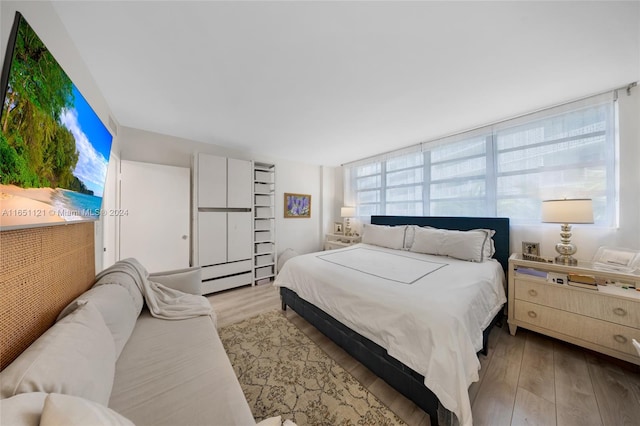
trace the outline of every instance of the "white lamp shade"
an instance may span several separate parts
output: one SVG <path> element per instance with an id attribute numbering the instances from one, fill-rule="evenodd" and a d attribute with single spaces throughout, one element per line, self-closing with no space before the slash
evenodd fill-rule
<path id="1" fill-rule="evenodd" d="M 355 215 L 355 207 L 341 207 L 341 217 L 345 218 L 348 217 L 354 217 Z"/>
<path id="2" fill-rule="evenodd" d="M 593 205 L 591 199 L 563 199 L 561 200 L 546 200 L 542 202 L 542 222 L 549 223 L 573 224 L 590 223 L 594 223 L 593 212 Z"/>

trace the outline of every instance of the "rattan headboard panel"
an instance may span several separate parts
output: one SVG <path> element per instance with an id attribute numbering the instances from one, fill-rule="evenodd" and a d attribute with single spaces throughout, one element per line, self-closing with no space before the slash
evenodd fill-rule
<path id="1" fill-rule="evenodd" d="M 5 231 L 0 232 L 0 369 L 3 369 L 53 324 L 60 311 L 72 300 L 91 286 L 95 275 L 94 228 L 93 222 L 67 225 Z"/>

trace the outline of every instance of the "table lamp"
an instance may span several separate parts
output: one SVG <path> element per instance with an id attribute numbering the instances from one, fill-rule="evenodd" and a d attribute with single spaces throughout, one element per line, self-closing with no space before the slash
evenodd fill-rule
<path id="1" fill-rule="evenodd" d="M 547 223 L 557 223 L 561 224 L 561 242 L 557 243 L 555 247 L 559 254 L 555 259 L 555 263 L 567 265 L 577 265 L 577 260 L 571 256 L 577 252 L 576 246 L 570 242 L 571 235 L 571 224 L 594 223 L 593 214 L 593 207 L 591 199 L 563 199 L 559 200 L 546 200 L 542 202 L 542 222 Z"/>
<path id="2" fill-rule="evenodd" d="M 341 207 L 341 217 L 346 219 L 345 220 L 345 227 L 344 231 L 346 236 L 350 236 L 352 232 L 350 226 L 350 218 L 354 216 L 355 216 L 355 207 Z"/>

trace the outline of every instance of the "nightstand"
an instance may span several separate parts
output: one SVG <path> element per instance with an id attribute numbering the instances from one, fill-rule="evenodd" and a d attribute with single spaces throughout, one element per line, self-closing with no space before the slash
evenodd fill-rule
<path id="1" fill-rule="evenodd" d="M 631 339 L 640 340 L 640 292 L 630 287 L 640 288 L 640 275 L 597 269 L 589 262 L 580 262 L 575 266 L 571 266 L 523 260 L 521 254 L 513 254 L 509 260 L 508 319 L 510 334 L 515 335 L 518 326 L 640 365 L 640 359 Z M 599 282 L 608 285 L 598 285 L 595 290 L 568 285 L 565 278 L 569 273 L 593 276 Z"/>
<path id="2" fill-rule="evenodd" d="M 326 234 L 324 246 L 324 250 L 328 250 L 347 247 L 357 243 L 361 242 L 361 236 L 348 236 L 341 234 L 332 234 Z"/>

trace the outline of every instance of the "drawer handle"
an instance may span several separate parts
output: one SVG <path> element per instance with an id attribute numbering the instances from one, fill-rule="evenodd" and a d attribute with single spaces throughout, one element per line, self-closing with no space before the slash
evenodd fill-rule
<path id="1" fill-rule="evenodd" d="M 627 313 L 627 311 L 622 308 L 618 307 L 614 309 L 613 308 L 613 313 L 619 316 L 625 316 Z"/>
<path id="2" fill-rule="evenodd" d="M 537 313 L 533 311 L 528 311 L 528 316 L 531 318 L 537 318 Z"/>
<path id="3" fill-rule="evenodd" d="M 613 336 L 615 337 L 614 338 L 617 342 L 622 344 L 627 343 L 628 339 L 624 336 L 617 334 Z"/>
<path id="4" fill-rule="evenodd" d="M 538 294 L 536 290 L 532 289 L 531 288 L 528 292 L 528 293 L 530 296 L 534 296 L 534 298 Z"/>

